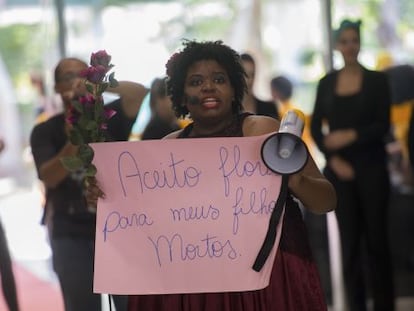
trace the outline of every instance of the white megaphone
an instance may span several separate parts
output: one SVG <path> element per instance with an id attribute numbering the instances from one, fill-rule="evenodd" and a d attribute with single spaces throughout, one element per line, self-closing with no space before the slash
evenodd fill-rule
<path id="1" fill-rule="evenodd" d="M 304 113 L 297 109 L 291 109 L 286 112 L 281 120 L 280 127 L 278 132 L 267 137 L 262 145 L 261 154 L 263 161 L 268 168 L 277 174 L 286 175 L 295 173 L 303 168 L 307 161 L 309 154 L 306 146 L 301 137 L 303 132 L 305 121 Z"/>

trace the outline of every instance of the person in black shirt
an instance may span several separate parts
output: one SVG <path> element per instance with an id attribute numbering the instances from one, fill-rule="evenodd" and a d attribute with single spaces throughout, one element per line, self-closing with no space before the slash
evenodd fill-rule
<path id="1" fill-rule="evenodd" d="M 152 81 L 150 92 L 150 100 L 151 118 L 144 130 L 141 137 L 142 140 L 155 139 L 160 139 L 170 133 L 179 129 L 180 128 L 177 122 L 177 118 L 172 107 L 172 102 L 167 94 L 166 85 L 166 78 L 157 78 Z"/>
<path id="2" fill-rule="evenodd" d="M 408 136 L 408 143 L 407 141 L 408 147 L 408 152 L 411 170 L 414 175 L 414 111 L 413 113 L 412 111 L 409 125 Z"/>
<path id="3" fill-rule="evenodd" d="M 243 104 L 244 111 L 253 113 L 259 115 L 263 115 L 272 117 L 280 120 L 280 116 L 278 114 L 276 105 L 271 101 L 264 101 L 258 98 L 254 95 L 253 88 L 255 79 L 256 71 L 256 64 L 254 59 L 249 53 L 243 53 L 240 55 L 242 64 L 246 74 L 247 91 L 243 99 Z"/>
<path id="4" fill-rule="evenodd" d="M 89 209 L 86 203 L 80 178 L 66 170 L 60 161 L 62 157 L 76 154 L 77 146 L 72 145 L 68 140 L 68 124 L 65 120 L 66 113 L 73 98 L 86 92 L 84 81 L 79 76 L 80 72 L 87 68 L 87 64 L 76 58 L 65 58 L 59 62 L 55 69 L 55 90 L 63 100 L 65 111 L 35 126 L 31 132 L 30 143 L 39 179 L 44 183 L 46 190 L 46 203 L 43 221 L 48 228 L 52 253 L 53 266 L 59 280 L 63 296 L 65 311 L 101 311 L 101 296 L 93 293 L 93 272 L 95 228 L 96 215 L 94 210 Z M 130 127 L 125 126 L 129 118 L 134 121 L 142 101 L 147 92 L 146 88 L 139 84 L 120 80 L 118 87 L 109 90 L 120 95 L 120 99 L 109 105 L 118 112 L 117 118 L 108 123 L 108 135 L 110 140 L 128 140 Z M 126 310 L 126 297 L 114 296 L 114 301 L 118 311 Z"/>

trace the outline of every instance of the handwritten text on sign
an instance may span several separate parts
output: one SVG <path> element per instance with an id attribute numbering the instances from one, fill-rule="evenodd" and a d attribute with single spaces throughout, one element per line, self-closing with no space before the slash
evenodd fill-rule
<path id="1" fill-rule="evenodd" d="M 94 162 L 98 169 L 97 180 L 107 196 L 98 202 L 94 292 L 126 294 L 145 294 L 238 291 L 261 289 L 268 285 L 281 228 L 273 251 L 262 270 L 258 273 L 251 268 L 262 244 L 268 227 L 268 222 L 279 193 L 281 178 L 266 168 L 260 157 L 260 149 L 265 136 L 258 137 L 232 138 L 179 139 L 131 142 L 101 143 L 92 145 L 95 151 Z"/>

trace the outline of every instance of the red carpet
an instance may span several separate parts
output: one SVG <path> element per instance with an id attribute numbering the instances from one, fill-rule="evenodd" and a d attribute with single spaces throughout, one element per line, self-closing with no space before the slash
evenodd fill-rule
<path id="1" fill-rule="evenodd" d="M 14 270 L 16 282 L 18 299 L 19 299 L 20 311 L 63 311 L 64 309 L 62 300 L 60 290 L 57 284 L 53 284 L 40 279 L 20 265 L 14 263 Z M 0 311 L 8 311 L 2 292 L 0 295 Z"/>

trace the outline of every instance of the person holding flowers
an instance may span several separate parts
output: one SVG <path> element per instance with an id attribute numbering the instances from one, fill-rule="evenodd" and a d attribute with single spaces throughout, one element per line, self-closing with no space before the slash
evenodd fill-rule
<path id="1" fill-rule="evenodd" d="M 128 119 L 131 126 L 139 110 L 142 100 L 148 91 L 142 84 L 126 81 L 116 82 L 113 73 L 108 76 L 112 67 L 111 56 L 104 51 L 100 51 L 91 55 L 90 66 L 78 58 L 63 58 L 57 65 L 54 72 L 55 90 L 62 98 L 65 111 L 32 128 L 30 143 L 39 179 L 45 184 L 46 196 L 43 222 L 48 228 L 52 253 L 53 267 L 58 277 L 63 296 L 65 311 L 101 311 L 101 296 L 93 293 L 93 275 L 95 228 L 95 210 L 88 208 L 84 195 L 84 182 L 87 176 L 93 175 L 93 169 L 90 165 L 93 155 L 87 145 L 89 142 L 111 140 L 128 140 Z M 102 94 L 105 90 L 120 94 L 120 99 L 108 105 L 103 105 Z M 114 296 L 114 300 L 117 311 L 126 310 L 126 297 Z"/>

